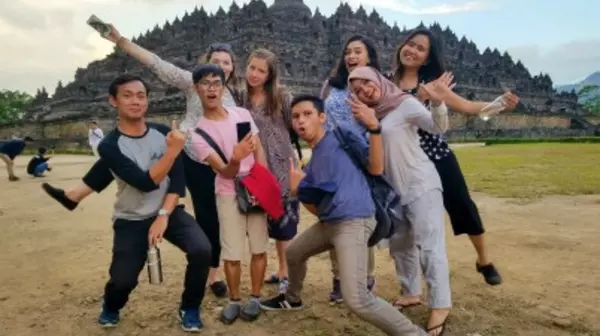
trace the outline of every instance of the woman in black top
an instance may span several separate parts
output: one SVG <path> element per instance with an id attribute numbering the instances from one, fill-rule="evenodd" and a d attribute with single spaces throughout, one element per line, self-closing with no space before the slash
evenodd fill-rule
<path id="1" fill-rule="evenodd" d="M 432 134 L 419 129 L 421 147 L 434 164 L 440 176 L 443 188 L 444 204 L 450 218 L 454 235 L 468 234 L 471 241 L 478 255 L 476 263 L 476 270 L 484 276 L 486 282 L 491 285 L 499 285 L 502 281 L 501 276 L 489 259 L 484 238 L 484 228 L 476 205 L 472 199 L 455 155 L 441 136 Z M 451 74 L 445 72 L 441 50 L 436 38 L 429 30 L 419 29 L 413 31 L 398 48 L 395 57 L 397 65 L 392 75 L 393 82 L 405 91 L 414 94 L 423 102 L 427 101 L 425 90 L 421 90 L 420 86 L 439 78 L 447 80 L 453 80 Z M 464 99 L 448 88 L 444 97 L 445 104 L 452 110 L 467 115 L 477 115 L 488 102 L 475 102 Z M 504 94 L 505 110 L 511 110 L 517 105 L 519 98 L 510 93 Z M 401 297 L 395 303 L 400 306 L 409 306 L 420 303 L 418 298 Z"/>

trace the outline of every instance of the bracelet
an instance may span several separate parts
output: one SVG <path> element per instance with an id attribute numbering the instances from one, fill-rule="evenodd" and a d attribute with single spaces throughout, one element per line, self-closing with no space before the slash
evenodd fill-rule
<path id="1" fill-rule="evenodd" d="M 367 131 L 369 134 L 373 134 L 378 135 L 376 134 L 381 134 L 381 130 L 382 130 L 381 124 L 380 124 L 376 127 L 378 128 L 372 129 L 367 129 Z"/>

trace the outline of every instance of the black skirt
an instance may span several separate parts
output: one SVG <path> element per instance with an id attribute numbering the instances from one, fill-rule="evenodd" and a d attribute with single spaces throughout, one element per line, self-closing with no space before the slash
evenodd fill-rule
<path id="1" fill-rule="evenodd" d="M 443 197 L 444 205 L 450 219 L 454 235 L 468 234 L 469 235 L 479 235 L 483 234 L 485 230 L 476 205 L 471 197 L 464 177 L 454 153 L 450 152 L 444 158 L 433 161 L 440 177 L 443 188 Z"/>

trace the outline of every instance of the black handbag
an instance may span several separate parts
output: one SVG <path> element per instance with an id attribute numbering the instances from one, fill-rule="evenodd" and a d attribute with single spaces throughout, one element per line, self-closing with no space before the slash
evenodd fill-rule
<path id="1" fill-rule="evenodd" d="M 246 188 L 241 181 L 243 177 L 237 177 L 234 179 L 234 183 L 238 208 L 241 213 L 259 213 L 264 211 L 259 205 L 257 200 Z M 217 154 L 225 164 L 228 164 L 228 160 L 222 151 L 210 135 L 200 128 L 196 128 L 195 132 L 199 135 L 214 149 Z"/>

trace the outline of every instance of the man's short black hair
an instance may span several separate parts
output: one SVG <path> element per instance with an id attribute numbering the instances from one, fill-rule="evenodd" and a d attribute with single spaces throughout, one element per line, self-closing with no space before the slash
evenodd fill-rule
<path id="1" fill-rule="evenodd" d="M 220 77 L 223 83 L 225 83 L 225 73 L 221 68 L 214 64 L 202 64 L 197 67 L 193 72 L 192 77 L 194 84 L 197 84 L 200 80 L 208 75 L 214 75 Z"/>
<path id="2" fill-rule="evenodd" d="M 38 147 L 38 152 L 39 154 L 44 155 L 47 151 L 48 150 L 44 147 L 40 147 L 39 149 Z"/>
<path id="3" fill-rule="evenodd" d="M 120 86 L 131 82 L 138 81 L 142 83 L 146 90 L 146 94 L 150 93 L 149 87 L 141 77 L 135 75 L 129 74 L 122 74 L 114 79 L 109 86 L 109 95 L 113 97 L 116 97 Z"/>
<path id="4" fill-rule="evenodd" d="M 320 113 L 324 113 L 325 112 L 324 101 L 319 97 L 318 96 L 305 94 L 306 95 L 301 95 L 297 96 L 292 100 L 291 105 L 292 108 L 296 105 L 302 102 L 311 102 L 316 110 Z"/>
<path id="5" fill-rule="evenodd" d="M 23 140 L 27 142 L 33 142 L 34 140 L 33 138 L 29 136 L 25 136 Z"/>

